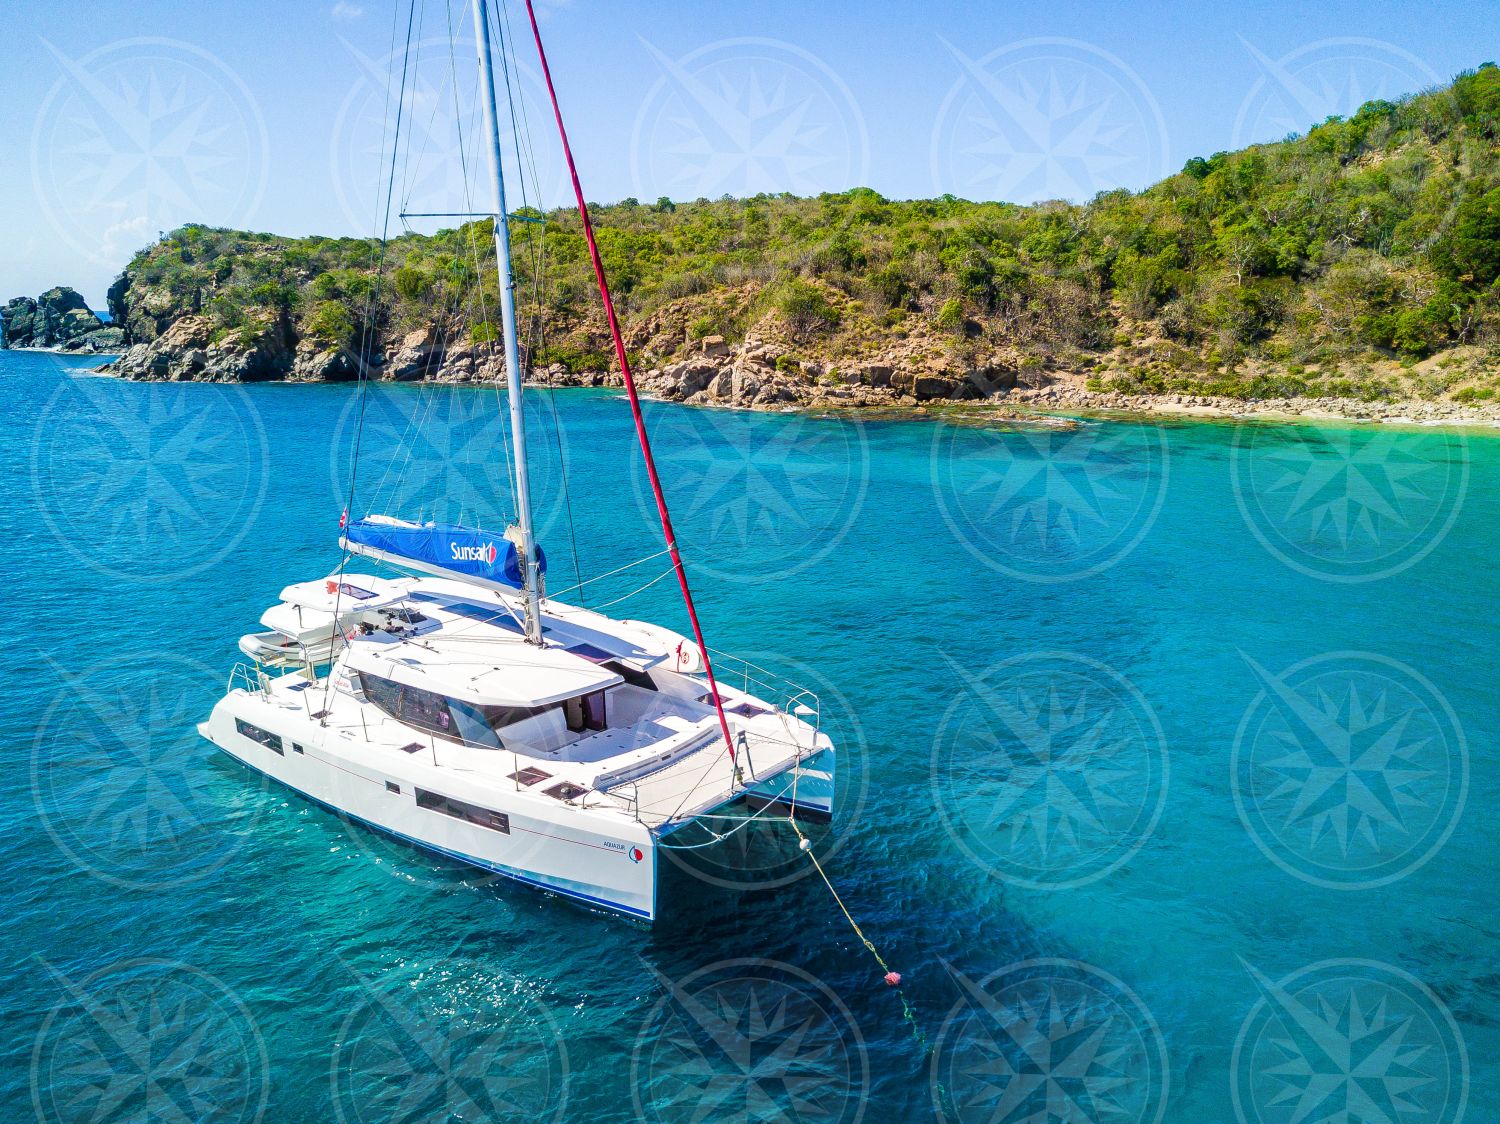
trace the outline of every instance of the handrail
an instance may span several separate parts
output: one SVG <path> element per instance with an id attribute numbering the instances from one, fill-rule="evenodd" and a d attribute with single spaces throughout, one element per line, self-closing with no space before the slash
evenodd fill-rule
<path id="1" fill-rule="evenodd" d="M 240 662 L 234 665 L 229 675 L 226 687 L 226 693 L 232 693 L 236 688 L 236 680 L 243 681 L 242 689 L 249 693 L 259 693 L 264 697 L 268 697 L 268 684 L 265 676 L 257 670 L 256 674 L 252 677 L 252 671 L 246 663 Z"/>
<path id="2" fill-rule="evenodd" d="M 803 716 L 797 713 L 797 707 L 804 706 L 811 711 L 815 729 L 820 728 L 821 722 L 820 698 L 816 692 L 734 654 L 711 649 L 714 659 L 723 669 L 723 679 L 739 678 L 743 692 L 750 695 L 753 685 L 759 698 L 759 691 L 768 692 L 763 701 L 770 702 L 783 712 L 800 720 Z"/>

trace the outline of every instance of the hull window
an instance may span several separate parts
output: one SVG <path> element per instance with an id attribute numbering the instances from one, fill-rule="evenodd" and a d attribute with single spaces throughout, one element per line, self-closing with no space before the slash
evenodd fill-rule
<path id="1" fill-rule="evenodd" d="M 253 725 L 241 719 L 236 719 L 236 729 L 240 734 L 284 757 L 284 745 L 280 736 Z"/>
<path id="2" fill-rule="evenodd" d="M 418 789 L 416 793 L 416 802 L 419 807 L 434 811 L 505 834 L 510 834 L 508 815 L 446 796 Z"/>

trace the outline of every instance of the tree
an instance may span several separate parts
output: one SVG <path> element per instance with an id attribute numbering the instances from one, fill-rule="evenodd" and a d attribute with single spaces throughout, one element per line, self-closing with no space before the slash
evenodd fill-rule
<path id="1" fill-rule="evenodd" d="M 1436 264 L 1445 275 L 1478 288 L 1487 287 L 1500 279 L 1500 187 L 1481 195 L 1470 197 L 1458 206 L 1452 230 L 1439 244 L 1435 252 Z"/>

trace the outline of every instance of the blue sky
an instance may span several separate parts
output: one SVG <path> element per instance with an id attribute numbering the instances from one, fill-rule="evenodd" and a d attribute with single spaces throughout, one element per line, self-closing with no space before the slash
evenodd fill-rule
<path id="1" fill-rule="evenodd" d="M 1187 157 L 1277 137 L 1369 98 L 1418 89 L 1500 55 L 1500 2 L 1262 4 L 1027 2 L 840 3 L 544 0 L 544 30 L 590 198 L 689 198 L 782 189 L 803 193 L 865 184 L 896 198 L 951 192 L 971 198 L 1085 198 L 1109 186 L 1140 187 L 1179 167 Z M 0 299 L 62 283 L 77 286 L 95 304 L 132 251 L 186 220 L 290 233 L 370 233 L 379 188 L 394 0 L 238 4 L 103 0 L 67 10 L 30 0 L 7 5 L 0 59 Z M 449 61 L 446 0 L 424 0 L 408 154 L 402 158 L 398 194 L 410 210 L 464 210 L 453 101 L 472 99 L 468 11 L 451 0 L 464 41 Z M 537 194 L 551 205 L 567 194 L 529 51 L 522 42 L 516 79 L 534 143 Z"/>

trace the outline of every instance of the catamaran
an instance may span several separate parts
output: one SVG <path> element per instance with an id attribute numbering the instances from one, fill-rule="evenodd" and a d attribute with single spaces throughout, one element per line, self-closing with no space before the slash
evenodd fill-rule
<path id="1" fill-rule="evenodd" d="M 505 182 L 487 0 L 473 3 L 483 110 L 489 138 L 515 517 L 500 534 L 465 525 L 376 514 L 340 520 L 343 561 L 328 577 L 288 585 L 239 646 L 246 656 L 199 732 L 226 754 L 355 822 L 517 882 L 649 921 L 658 917 L 660 860 L 675 845 L 710 846 L 769 808 L 826 820 L 833 812 L 836 748 L 821 726 L 817 696 L 739 660 L 730 686 L 716 675 L 730 660 L 706 646 L 656 471 L 629 365 L 575 170 L 577 200 L 647 470 L 693 636 L 637 620 L 620 620 L 546 596 L 546 558 L 534 536 Z M 531 25 L 570 168 L 572 157 L 533 13 Z M 350 572 L 354 556 L 386 564 L 403 576 Z"/>

